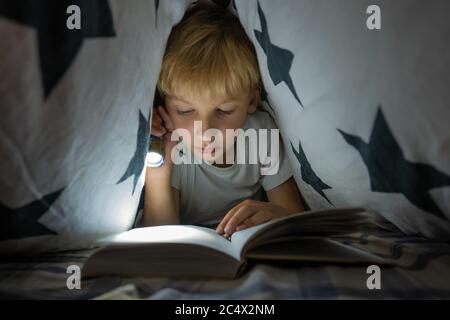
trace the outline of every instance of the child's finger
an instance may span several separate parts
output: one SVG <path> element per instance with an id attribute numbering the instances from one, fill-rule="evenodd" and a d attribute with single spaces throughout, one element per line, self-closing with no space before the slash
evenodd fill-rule
<path id="1" fill-rule="evenodd" d="M 224 228 L 224 230 L 227 234 L 231 235 L 232 234 L 236 231 L 236 227 L 242 223 L 251 216 L 255 214 L 257 212 L 257 208 L 254 206 L 248 205 L 244 205 L 239 208 L 236 212 L 230 219 Z"/>
<path id="2" fill-rule="evenodd" d="M 169 114 L 167 112 L 162 106 L 158 107 L 159 113 L 162 118 L 164 122 L 165 127 L 170 131 L 172 131 L 174 130 L 174 126 Z"/>
<path id="3" fill-rule="evenodd" d="M 251 227 L 261 224 L 268 221 L 272 219 L 272 216 L 270 212 L 263 210 L 264 211 L 259 211 L 254 214 L 248 218 L 239 225 L 236 227 L 236 231 L 238 231 Z"/>
<path id="4" fill-rule="evenodd" d="M 224 216 L 219 224 L 216 229 L 216 232 L 220 234 L 222 234 L 224 233 L 224 229 L 228 222 L 238 209 L 246 203 L 245 200 L 239 203 L 234 207 L 228 211 L 226 215 Z"/>
<path id="5" fill-rule="evenodd" d="M 157 128 L 161 130 L 162 129 L 166 129 L 163 124 L 157 123 L 152 123 L 152 128 Z"/>
<path id="6" fill-rule="evenodd" d="M 239 208 L 239 204 L 228 211 L 226 215 L 224 216 L 219 224 L 216 228 L 216 232 L 220 234 L 223 234 L 224 232 L 224 228 L 227 224 L 228 222 L 237 210 Z"/>
<path id="7" fill-rule="evenodd" d="M 167 131 L 163 126 L 159 125 L 152 125 L 151 132 L 151 134 L 160 137 L 162 137 Z"/>
<path id="8" fill-rule="evenodd" d="M 159 123 L 157 124 L 162 124 L 163 122 L 160 116 L 157 111 L 156 109 L 154 113 L 153 111 L 153 118 L 152 122 Z"/>
<path id="9" fill-rule="evenodd" d="M 224 234 L 224 230 L 225 222 L 222 220 L 224 219 L 222 219 L 218 226 L 216 228 L 216 232 L 219 234 Z"/>

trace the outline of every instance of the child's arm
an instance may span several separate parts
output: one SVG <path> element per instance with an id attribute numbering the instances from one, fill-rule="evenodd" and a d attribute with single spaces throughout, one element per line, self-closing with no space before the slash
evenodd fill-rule
<path id="1" fill-rule="evenodd" d="M 179 224 L 179 191 L 171 185 L 171 174 L 159 174 L 152 171 L 157 170 L 161 168 L 147 168 L 146 177 L 146 183 L 144 203 L 144 211 L 143 224 L 146 226 L 154 225 Z"/>
<path id="2" fill-rule="evenodd" d="M 301 197 L 296 184 L 294 178 L 291 177 L 290 179 L 278 186 L 266 192 L 269 202 L 270 202 L 285 208 L 290 213 L 295 213 L 300 212 L 305 210 Z"/>
<path id="3" fill-rule="evenodd" d="M 163 137 L 165 148 L 164 164 L 160 167 L 155 168 L 147 167 L 146 173 L 145 184 L 144 208 L 143 223 L 145 226 L 171 224 L 179 224 L 179 191 L 171 185 L 173 163 L 171 157 L 172 148 L 175 146 L 176 142 L 171 140 L 170 135 L 174 129 L 173 124 L 169 115 L 163 107 L 159 107 L 154 110 L 152 122 L 152 135 Z"/>

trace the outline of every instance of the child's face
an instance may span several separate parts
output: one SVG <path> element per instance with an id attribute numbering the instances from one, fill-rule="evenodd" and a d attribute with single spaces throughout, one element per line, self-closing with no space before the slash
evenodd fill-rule
<path id="1" fill-rule="evenodd" d="M 226 150 L 234 146 L 235 138 L 231 141 L 227 141 L 226 136 L 226 129 L 235 129 L 242 128 L 245 122 L 247 114 L 255 111 L 259 102 L 259 91 L 255 90 L 252 94 L 243 94 L 235 98 L 226 97 L 208 98 L 200 98 L 193 96 L 180 96 L 168 95 L 165 99 L 166 108 L 172 119 L 175 129 L 184 129 L 188 130 L 191 136 L 191 142 L 185 145 L 199 158 L 212 150 L 204 149 L 212 142 L 211 138 L 206 137 L 202 134 L 210 128 L 220 130 L 224 139 L 222 148 L 216 147 L 211 153 L 212 157 L 208 157 L 208 162 L 223 156 L 225 162 Z M 197 145 L 203 145 L 199 148 L 194 147 L 194 141 L 196 137 L 201 142 Z M 196 130 L 194 130 L 194 121 L 201 121 L 201 129 L 198 125 Z"/>

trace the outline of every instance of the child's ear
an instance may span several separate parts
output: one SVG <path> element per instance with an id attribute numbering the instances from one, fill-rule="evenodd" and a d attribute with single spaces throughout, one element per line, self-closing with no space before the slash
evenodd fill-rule
<path id="1" fill-rule="evenodd" d="M 251 99 L 249 104 L 248 113 L 254 113 L 260 103 L 261 99 L 261 91 L 259 87 L 255 89 L 251 95 Z"/>

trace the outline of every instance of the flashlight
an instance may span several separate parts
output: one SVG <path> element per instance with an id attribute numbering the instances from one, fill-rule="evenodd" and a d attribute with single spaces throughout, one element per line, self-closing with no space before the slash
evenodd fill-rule
<path id="1" fill-rule="evenodd" d="M 146 160 L 146 165 L 149 167 L 159 167 L 163 165 L 164 163 L 164 143 L 162 138 L 152 135 L 151 134 L 149 141 L 148 150 Z"/>

